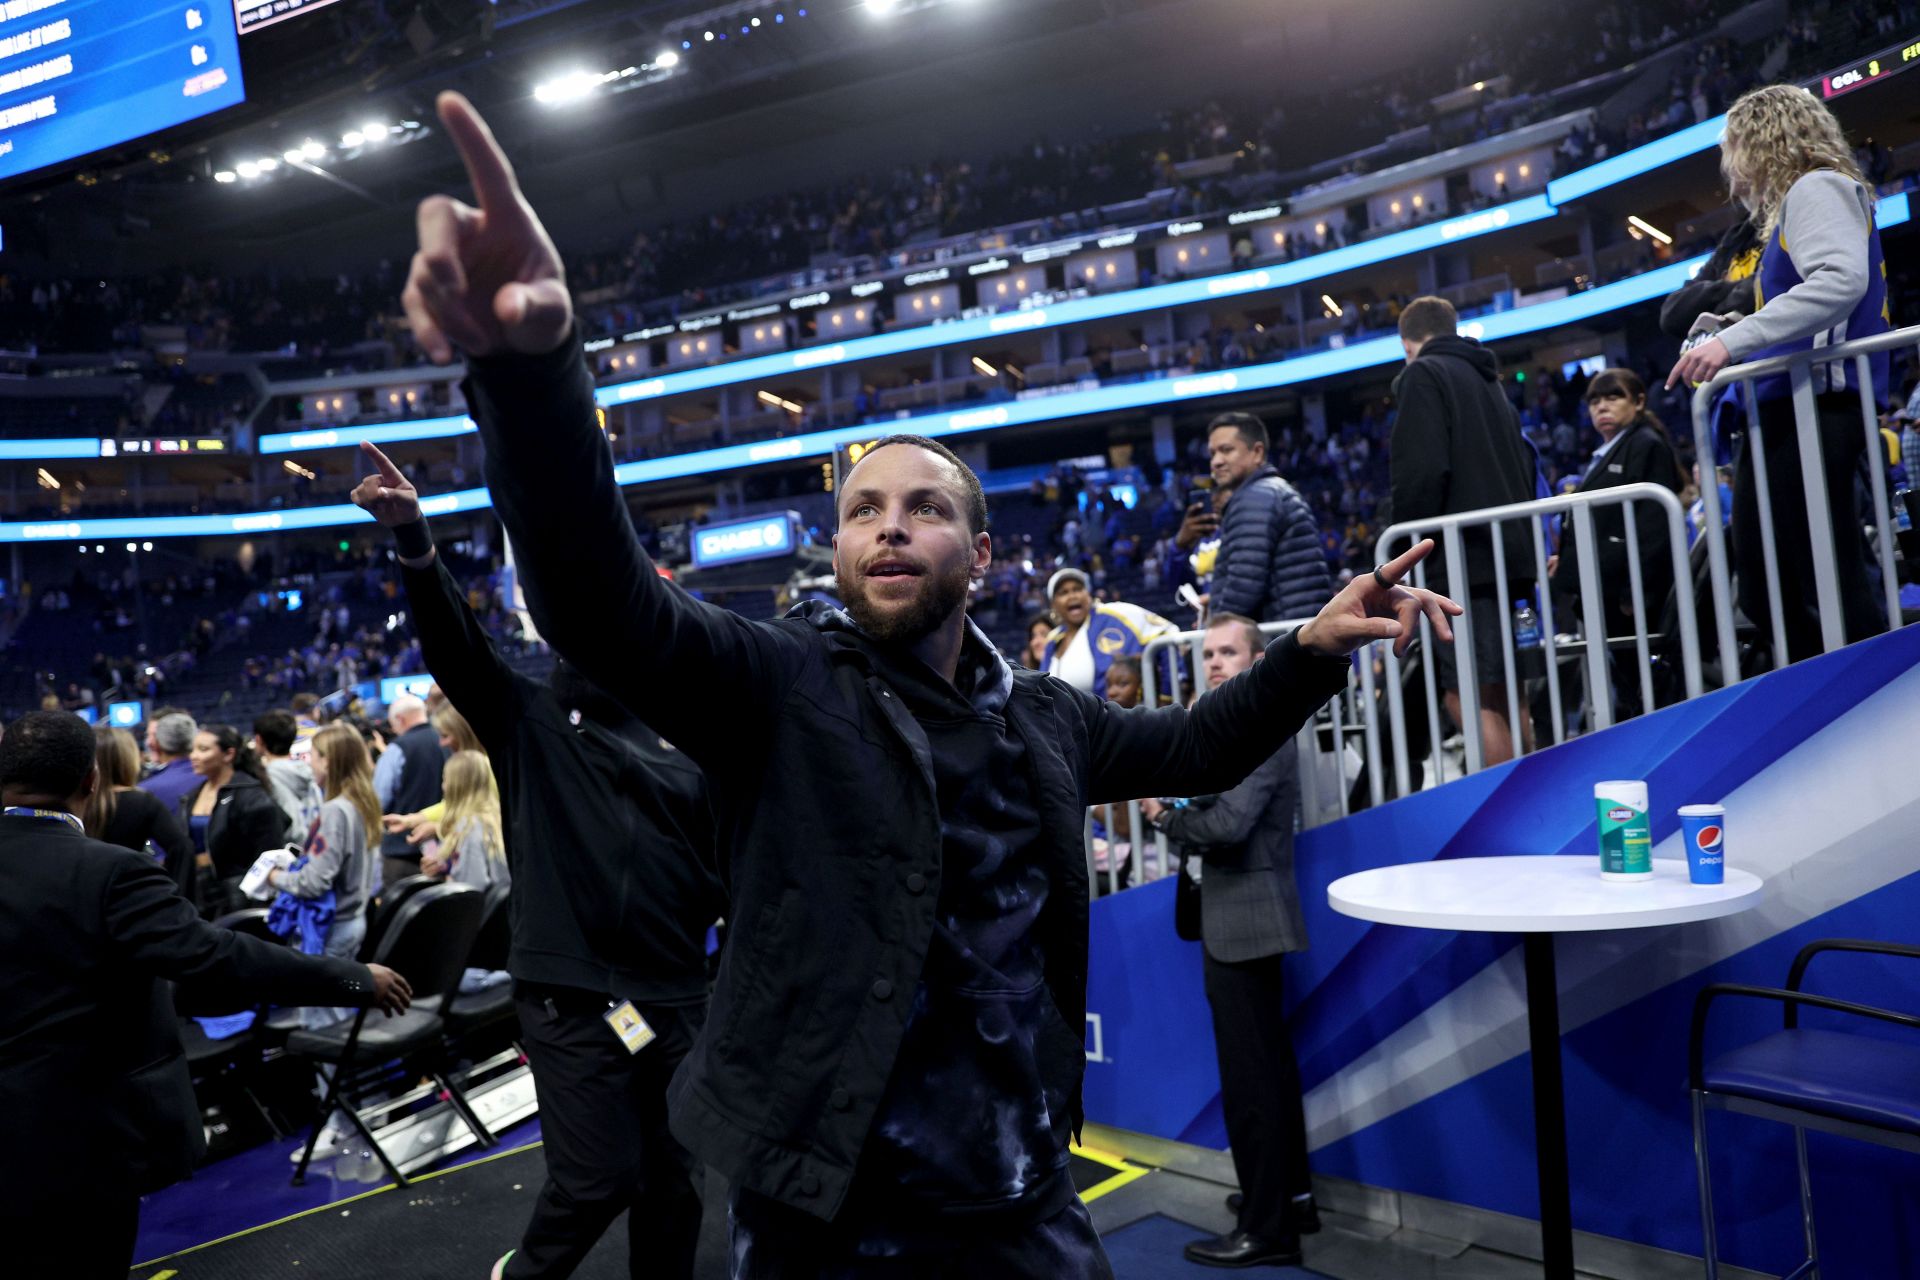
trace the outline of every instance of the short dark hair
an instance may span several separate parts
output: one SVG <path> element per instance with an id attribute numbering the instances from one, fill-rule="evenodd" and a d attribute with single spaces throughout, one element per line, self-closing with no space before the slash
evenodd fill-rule
<path id="1" fill-rule="evenodd" d="M 274 708 L 260 714 L 254 721 L 253 730 L 268 754 L 275 756 L 287 756 L 298 736 L 298 724 L 291 710 Z"/>
<path id="2" fill-rule="evenodd" d="M 1413 300 L 1401 311 L 1398 322 L 1399 333 L 1402 339 L 1420 346 L 1434 337 L 1456 335 L 1458 331 L 1458 313 L 1453 304 L 1443 297 L 1423 296 Z"/>
<path id="3" fill-rule="evenodd" d="M 984 491 L 977 475 L 959 456 L 946 446 L 928 437 L 911 434 L 894 434 L 882 437 L 872 443 L 861 454 L 862 460 L 882 448 L 893 445 L 910 445 L 930 452 L 952 464 L 962 474 L 970 533 L 976 535 L 987 530 L 988 512 Z"/>
<path id="4" fill-rule="evenodd" d="M 1244 615 L 1228 612 L 1219 612 L 1210 616 L 1207 622 L 1207 631 L 1220 627 L 1236 625 L 1241 626 L 1244 630 L 1250 653 L 1255 654 L 1262 652 L 1265 647 L 1258 622 Z"/>
<path id="5" fill-rule="evenodd" d="M 21 716 L 8 726 L 0 744 L 0 787 L 63 800 L 78 794 L 95 762 L 96 745 L 92 729 L 79 716 L 63 711 L 34 711 Z"/>
<path id="6" fill-rule="evenodd" d="M 1235 428 L 1244 443 L 1250 447 L 1257 445 L 1264 449 L 1270 449 L 1270 436 L 1263 421 L 1252 413 L 1238 412 L 1227 412 L 1215 416 L 1208 424 L 1208 435 L 1223 427 Z"/>
<path id="7" fill-rule="evenodd" d="M 313 711 L 319 701 L 318 696 L 311 692 L 304 691 L 295 694 L 290 698 L 289 706 L 296 716 L 301 713 Z"/>

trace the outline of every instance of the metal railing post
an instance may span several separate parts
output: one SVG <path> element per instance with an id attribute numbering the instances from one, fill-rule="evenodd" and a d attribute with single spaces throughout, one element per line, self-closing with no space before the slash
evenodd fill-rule
<path id="1" fill-rule="evenodd" d="M 1838 560 L 1831 512 L 1827 503 L 1826 472 L 1818 407 L 1812 388 L 1811 364 L 1796 363 L 1790 375 L 1798 447 L 1800 452 L 1816 592 L 1824 652 L 1831 652 L 1845 645 L 1845 628 L 1838 587 Z M 1849 531 L 1857 539 L 1857 531 Z"/>
<path id="2" fill-rule="evenodd" d="M 1649 637 L 1646 623 L 1647 603 L 1645 596 L 1644 581 L 1637 540 L 1637 527 L 1633 501 L 1622 503 L 1632 605 L 1637 665 L 1642 696 L 1641 710 L 1643 715 L 1654 710 L 1654 701 Z"/>
<path id="3" fill-rule="evenodd" d="M 1460 709 L 1459 719 L 1465 748 L 1465 770 L 1469 775 L 1484 767 L 1485 747 L 1481 731 L 1479 682 L 1473 632 L 1475 619 L 1472 615 L 1471 585 L 1467 580 L 1461 529 L 1458 524 L 1449 523 L 1442 530 L 1449 585 L 1457 594 L 1464 588 L 1468 610 L 1454 630 L 1456 680 Z"/>
<path id="4" fill-rule="evenodd" d="M 1714 603 L 1716 639 L 1720 659 L 1722 687 L 1729 687 L 1740 679 L 1727 544 L 1727 513 L 1721 509 L 1717 456 L 1714 447 L 1710 414 L 1716 383 L 1709 382 L 1696 389 L 1692 402 L 1696 459 L 1702 470 L 1702 495 L 1704 524 L 1700 535 L 1707 539 L 1710 591 Z"/>
<path id="5" fill-rule="evenodd" d="M 1375 656 L 1380 644 L 1365 645 L 1357 654 L 1360 677 L 1361 698 L 1365 711 L 1362 722 L 1365 758 L 1369 784 L 1370 803 L 1374 808 L 1384 804 L 1386 799 L 1379 725 L 1379 690 L 1374 668 Z"/>
<path id="6" fill-rule="evenodd" d="M 1529 519 L 1534 549 L 1540 607 L 1539 612 L 1554 744 L 1565 742 L 1565 719 L 1561 693 L 1555 624 L 1551 599 L 1552 595 L 1545 542 L 1545 533 L 1540 518 Z"/>
<path id="7" fill-rule="evenodd" d="M 1753 380 L 1743 383 L 1743 394 L 1748 416 L 1748 436 L 1746 446 L 1753 462 L 1755 486 L 1754 503 L 1759 523 L 1764 569 L 1764 583 L 1772 626 L 1774 667 L 1784 667 L 1790 660 L 1786 632 L 1771 501 L 1771 488 L 1759 420 L 1758 405 Z"/>
<path id="8" fill-rule="evenodd" d="M 1862 354 L 1854 357 L 1855 382 L 1858 389 L 1867 440 L 1871 489 L 1875 515 L 1876 544 L 1890 628 L 1900 625 L 1899 585 L 1895 563 L 1894 513 L 1888 491 L 1869 356 Z M 1920 465 L 1920 459 L 1904 460 L 1910 474 Z"/>
<path id="9" fill-rule="evenodd" d="M 1593 729 L 1605 729 L 1613 724 L 1612 702 L 1607 641 L 1599 580 L 1594 530 L 1590 505 L 1580 505 L 1573 509 L 1577 547 L 1577 568 L 1583 615 L 1588 676 L 1588 703 L 1590 724 Z"/>
<path id="10" fill-rule="evenodd" d="M 1522 732 L 1520 696 L 1520 684 L 1517 674 L 1511 612 L 1513 601 L 1509 588 L 1503 537 L 1503 521 L 1488 526 L 1493 545 L 1498 611 L 1512 753 L 1515 758 L 1523 757 L 1525 736 Z"/>

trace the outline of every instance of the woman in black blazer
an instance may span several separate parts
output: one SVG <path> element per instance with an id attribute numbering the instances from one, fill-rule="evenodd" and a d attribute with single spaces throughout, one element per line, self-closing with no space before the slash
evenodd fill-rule
<path id="1" fill-rule="evenodd" d="M 100 725 L 94 729 L 99 782 L 85 813 L 85 833 L 94 839 L 156 856 L 183 893 L 190 897 L 194 876 L 194 849 L 183 821 L 163 801 L 139 788 L 139 747 L 131 732 Z"/>
<path id="2" fill-rule="evenodd" d="M 1680 494 L 1685 482 L 1676 450 L 1663 424 L 1647 409 L 1645 385 L 1638 375 L 1625 368 L 1609 368 L 1592 378 L 1587 391 L 1589 414 L 1604 443 L 1589 464 L 1576 492 L 1584 493 L 1649 481 Z M 1605 630 L 1613 637 L 1634 634 L 1633 595 L 1622 506 L 1597 508 L 1592 517 Z M 1649 632 L 1658 626 L 1667 597 L 1674 587 L 1671 541 L 1664 514 L 1647 502 L 1635 503 L 1635 525 L 1643 587 L 1643 616 Z M 1568 517 L 1562 523 L 1559 550 L 1548 566 L 1556 595 L 1578 611 L 1581 597 L 1574 522 Z M 1621 717 L 1638 712 L 1638 676 L 1615 680 Z M 1581 612 L 1565 615 L 1579 620 Z"/>
<path id="3" fill-rule="evenodd" d="M 190 833 L 202 867 L 208 868 L 218 885 L 208 890 L 204 907 L 213 914 L 243 906 L 237 883 L 263 850 L 286 847 L 288 817 L 273 796 L 262 762 L 231 725 L 202 725 L 193 741 L 189 757 L 194 772 L 203 778 L 201 784 L 182 798 L 180 814 Z"/>

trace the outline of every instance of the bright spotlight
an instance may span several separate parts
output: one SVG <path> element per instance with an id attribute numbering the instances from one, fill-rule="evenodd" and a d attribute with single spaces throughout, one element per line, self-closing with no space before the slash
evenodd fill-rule
<path id="1" fill-rule="evenodd" d="M 656 56 L 654 61 L 656 66 L 662 68 L 671 68 L 678 65 L 680 58 L 678 52 L 671 50 L 665 50 Z"/>
<path id="2" fill-rule="evenodd" d="M 535 90 L 536 99 L 550 105 L 558 105 L 576 101 L 584 97 L 602 82 L 605 77 L 585 71 L 571 71 L 539 85 Z"/>
<path id="3" fill-rule="evenodd" d="M 224 183 L 231 183 L 236 181 L 238 176 L 234 171 L 228 170 L 220 170 L 215 173 L 214 177 L 217 182 Z"/>
<path id="4" fill-rule="evenodd" d="M 261 170 L 258 163 L 251 161 L 242 161 L 236 167 L 237 177 L 250 179 L 257 176 Z"/>
<path id="5" fill-rule="evenodd" d="M 284 152 L 282 158 L 289 164 L 299 164 L 303 159 L 303 151 L 297 147 Z"/>
<path id="6" fill-rule="evenodd" d="M 707 42 L 712 42 L 715 38 L 713 31 L 708 30 L 703 33 L 703 39 Z"/>
<path id="7" fill-rule="evenodd" d="M 264 157 L 257 162 L 257 168 L 259 172 L 265 173 L 275 171 L 279 166 L 279 161 L 271 157 Z"/>
<path id="8" fill-rule="evenodd" d="M 361 132 L 368 141 L 376 142 L 384 140 L 390 132 L 390 127 L 382 123 L 374 122 L 363 126 Z"/>
<path id="9" fill-rule="evenodd" d="M 153 549 L 153 545 L 150 541 L 142 543 L 142 550 L 150 553 Z"/>
<path id="10" fill-rule="evenodd" d="M 884 16 L 891 13 L 895 9 L 897 0 L 866 0 L 866 6 L 868 10 L 877 16 Z"/>
<path id="11" fill-rule="evenodd" d="M 299 152 L 308 161 L 316 161 L 324 157 L 327 153 L 327 148 L 317 140 L 310 139 L 303 141 Z"/>
<path id="12" fill-rule="evenodd" d="M 341 146 L 350 148 L 361 146 L 365 141 L 365 135 L 360 131 L 350 131 L 342 136 Z"/>
<path id="13" fill-rule="evenodd" d="M 129 553 L 137 551 L 137 545 L 133 542 L 128 542 L 125 547 Z"/>

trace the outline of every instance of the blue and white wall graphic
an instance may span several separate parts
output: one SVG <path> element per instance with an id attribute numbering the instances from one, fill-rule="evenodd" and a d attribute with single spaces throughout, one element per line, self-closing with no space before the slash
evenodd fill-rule
<path id="1" fill-rule="evenodd" d="M 1317 1172 L 1531 1218 L 1538 1215 L 1523 979 L 1517 938 L 1372 925 L 1332 912 L 1325 887 L 1350 871 L 1422 859 L 1530 853 L 1594 857 L 1593 781 L 1645 777 L 1652 793 L 1656 857 L 1680 857 L 1677 808 L 1689 802 L 1726 804 L 1729 861 L 1767 879 L 1763 905 L 1733 918 L 1679 927 L 1561 935 L 1558 954 L 1575 1228 L 1696 1255 L 1701 1251 L 1686 1081 L 1686 1037 L 1694 994 L 1709 981 L 1781 986 L 1797 949 L 1823 936 L 1920 941 L 1920 791 L 1914 746 L 1920 711 L 1920 628 L 1908 628 L 1302 834 L 1297 859 L 1312 948 L 1288 959 L 1289 1006 Z M 1094 903 L 1089 995 L 1089 1120 L 1216 1147 L 1226 1145 L 1197 946 L 1173 938 L 1169 881 Z M 1920 1157 L 1813 1134 L 1809 1142 L 1825 1275 L 1873 1277 L 1920 1276 Z M 1711 1117 L 1718 1216 L 1725 1261 L 1778 1275 L 1801 1257 L 1791 1132 L 1780 1125 L 1718 1113 Z M 1810 971 L 1808 989 L 1920 1013 L 1920 962 L 1826 955 Z M 1708 1055 L 1779 1028 L 1778 1006 L 1738 1001 L 1715 1008 Z M 1806 1016 L 1806 1022 L 1874 1035 L 1902 1035 L 1900 1029 Z"/>

